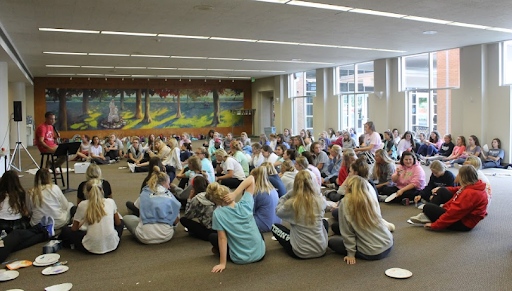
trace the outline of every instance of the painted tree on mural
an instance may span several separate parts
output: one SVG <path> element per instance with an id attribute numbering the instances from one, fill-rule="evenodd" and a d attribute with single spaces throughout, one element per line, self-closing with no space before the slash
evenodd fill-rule
<path id="1" fill-rule="evenodd" d="M 150 115 L 150 96 L 155 94 L 155 90 L 149 89 L 145 89 L 145 113 L 144 118 L 142 121 L 143 123 L 147 123 L 148 124 L 152 122 L 152 119 Z"/>
<path id="2" fill-rule="evenodd" d="M 237 96 L 239 96 L 243 91 L 244 90 L 240 90 L 226 89 L 223 88 L 219 89 L 212 89 L 211 91 L 213 95 L 213 119 L 211 125 L 212 127 L 216 127 L 217 125 L 221 123 L 220 117 L 220 95 Z"/>
<path id="3" fill-rule="evenodd" d="M 142 119 L 141 102 L 142 96 L 141 98 L 142 92 L 142 90 L 137 88 L 136 95 L 135 112 L 134 119 Z"/>

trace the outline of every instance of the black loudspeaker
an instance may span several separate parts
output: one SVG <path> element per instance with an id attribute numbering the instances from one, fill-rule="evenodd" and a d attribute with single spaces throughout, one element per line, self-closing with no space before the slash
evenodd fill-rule
<path id="1" fill-rule="evenodd" d="M 14 115 L 14 121 L 16 121 L 17 122 L 22 121 L 22 102 L 20 101 L 13 101 Z"/>

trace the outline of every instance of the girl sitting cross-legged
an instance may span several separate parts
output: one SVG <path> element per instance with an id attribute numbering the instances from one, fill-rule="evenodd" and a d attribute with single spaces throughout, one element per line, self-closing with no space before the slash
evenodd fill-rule
<path id="1" fill-rule="evenodd" d="M 193 180 L 193 187 L 190 193 L 185 210 L 184 216 L 180 218 L 180 221 L 183 226 L 188 229 L 188 233 L 192 236 L 196 237 L 205 241 L 209 241 L 209 235 L 217 232 L 212 229 L 212 218 L 215 204 L 206 198 L 206 189 L 209 183 L 204 176 L 196 176 Z"/>
<path id="2" fill-rule="evenodd" d="M 123 229 L 123 222 L 120 218 L 117 209 L 115 201 L 109 198 L 105 199 L 102 188 L 102 181 L 95 179 L 88 181 L 85 186 L 85 191 L 87 199 L 81 202 L 77 208 L 72 227 L 64 226 L 59 237 L 64 243 L 68 245 L 73 244 L 76 249 L 95 254 L 104 254 L 116 250 L 119 244 Z"/>
<path id="3" fill-rule="evenodd" d="M 127 229 L 131 233 L 142 243 L 147 244 L 159 244 L 169 241 L 173 236 L 175 231 L 175 227 L 179 221 L 179 213 L 181 204 L 168 189 L 170 182 L 169 176 L 164 172 L 160 172 L 160 167 L 154 166 L 152 177 L 148 180 L 148 186 L 144 187 L 139 197 L 133 204 L 140 210 L 140 218 L 134 215 L 125 215 L 124 220 Z"/>
<path id="4" fill-rule="evenodd" d="M 276 210 L 277 216 L 290 223 L 290 229 L 280 224 L 274 224 L 272 227 L 272 232 L 274 236 L 283 247 L 287 254 L 295 258 L 307 259 L 320 257 L 325 254 L 327 246 L 327 235 L 328 223 L 323 218 L 325 211 L 326 203 L 317 192 L 317 186 L 310 173 L 305 170 L 303 170 L 298 173 L 294 183 L 293 190 L 289 192 L 284 196 L 280 198 Z"/>
<path id="5" fill-rule="evenodd" d="M 388 223 L 382 218 L 379 205 L 373 194 L 370 193 L 368 184 L 364 178 L 357 176 L 352 176 L 347 179 L 347 186 L 345 198 L 340 201 L 339 208 L 339 226 L 342 237 L 331 238 L 328 243 L 329 248 L 345 256 L 343 260 L 349 264 L 356 264 L 356 258 L 368 260 L 377 260 L 385 258 L 390 252 L 393 246 L 393 237 L 388 228 Z"/>

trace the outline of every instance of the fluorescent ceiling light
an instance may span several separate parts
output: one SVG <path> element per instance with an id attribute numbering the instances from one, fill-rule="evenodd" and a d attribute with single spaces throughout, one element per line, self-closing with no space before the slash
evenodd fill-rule
<path id="1" fill-rule="evenodd" d="M 207 57 L 203 57 L 189 56 L 171 56 L 171 58 L 187 59 L 207 59 Z"/>
<path id="2" fill-rule="evenodd" d="M 182 76 L 178 75 L 158 75 L 158 77 L 169 78 L 173 78 L 175 77 L 178 78 Z"/>
<path id="3" fill-rule="evenodd" d="M 275 60 L 271 60 L 255 59 L 243 59 L 242 61 L 258 62 L 275 62 Z"/>
<path id="4" fill-rule="evenodd" d="M 157 34 L 155 33 L 145 33 L 131 32 L 127 32 L 109 31 L 101 31 L 101 34 L 119 35 L 137 36 L 157 36 Z"/>
<path id="5" fill-rule="evenodd" d="M 363 9 L 355 8 L 357 9 L 352 9 L 348 11 L 350 12 L 364 14 L 380 16 L 386 17 L 397 18 L 402 18 L 406 16 L 407 15 L 379 11 L 373 10 Z"/>
<path id="6" fill-rule="evenodd" d="M 177 38 L 192 39 L 208 39 L 211 37 L 206 36 L 202 36 L 186 35 L 168 34 L 159 34 L 156 36 L 161 37 Z"/>
<path id="7" fill-rule="evenodd" d="M 273 3 L 282 4 L 286 4 L 284 3 L 291 1 L 289 0 L 254 0 L 252 1 L 265 2 Z"/>
<path id="8" fill-rule="evenodd" d="M 43 54 L 49 54 L 66 55 L 87 55 L 87 53 L 73 52 L 43 52 Z"/>
<path id="9" fill-rule="evenodd" d="M 313 2 L 301 1 L 290 1 L 285 4 L 299 6 L 316 8 L 333 10 L 340 11 L 347 11 L 354 8 L 348 7 L 336 5 L 326 4 Z"/>
<path id="10" fill-rule="evenodd" d="M 114 68 L 119 69 L 146 69 L 146 67 L 129 67 L 117 66 Z"/>
<path id="11" fill-rule="evenodd" d="M 230 77 L 228 78 L 239 79 L 251 79 L 251 77 Z"/>
<path id="12" fill-rule="evenodd" d="M 75 74 L 78 76 L 104 76 L 104 74 Z"/>
<path id="13" fill-rule="evenodd" d="M 443 24 L 447 24 L 451 22 L 453 21 L 451 21 L 443 20 L 431 18 L 414 16 L 406 16 L 402 18 L 404 19 L 416 21 L 432 23 Z"/>
<path id="14" fill-rule="evenodd" d="M 270 70 L 260 70 L 260 72 L 273 73 L 284 73 L 285 71 Z"/>
<path id="15" fill-rule="evenodd" d="M 81 66 L 75 65 L 46 65 L 46 67 L 62 68 L 78 68 Z"/>
<path id="16" fill-rule="evenodd" d="M 481 29 L 488 29 L 489 27 L 487 26 L 471 24 L 466 23 L 454 22 L 450 22 L 452 23 L 448 23 L 448 25 L 464 27 L 470 28 Z"/>
<path id="17" fill-rule="evenodd" d="M 512 33 L 512 29 L 501 28 L 495 27 L 490 27 L 486 29 L 488 30 L 497 31 L 501 32 Z"/>
<path id="18" fill-rule="evenodd" d="M 61 73 L 50 73 L 46 75 L 53 76 L 73 76 L 76 74 Z"/>
<path id="19" fill-rule="evenodd" d="M 293 45 L 299 45 L 299 43 L 295 42 L 278 41 L 268 40 L 259 40 L 256 42 L 261 43 L 276 44 Z"/>
<path id="20" fill-rule="evenodd" d="M 238 70 L 230 69 L 207 69 L 207 71 L 236 71 Z"/>
<path id="21" fill-rule="evenodd" d="M 299 43 L 299 45 L 306 46 L 324 47 L 338 48 L 340 46 L 336 45 L 319 44 L 311 43 Z"/>
<path id="22" fill-rule="evenodd" d="M 105 69 L 110 69 L 115 67 L 112 66 L 80 66 L 83 68 L 90 68 Z"/>
<path id="23" fill-rule="evenodd" d="M 152 70 L 150 69 L 161 70 L 175 70 L 178 68 L 173 67 L 175 68 L 169 67 L 147 67 L 147 69 Z"/>
<path id="24" fill-rule="evenodd" d="M 108 77 L 131 77 L 131 75 L 114 74 L 106 74 L 103 76 Z"/>
<path id="25" fill-rule="evenodd" d="M 87 30 L 71 29 L 53 28 L 39 28 L 39 31 L 58 32 L 78 33 L 93 34 L 99 34 L 100 32 L 101 31 L 91 30 Z"/>
<path id="26" fill-rule="evenodd" d="M 191 71 L 195 71 L 206 70 L 208 69 L 202 68 L 177 68 L 177 70 L 182 70 Z"/>
<path id="27" fill-rule="evenodd" d="M 148 77 L 148 78 L 152 77 L 156 77 L 156 75 L 131 75 L 131 77 Z"/>
<path id="28" fill-rule="evenodd" d="M 143 55 L 133 54 L 129 56 L 134 57 L 138 57 L 155 58 L 168 58 L 171 56 L 159 55 Z"/>
<path id="29" fill-rule="evenodd" d="M 220 58 L 212 57 L 208 57 L 209 60 L 219 60 L 234 61 L 240 61 L 243 59 L 239 58 Z"/>
<path id="30" fill-rule="evenodd" d="M 246 42 L 257 42 L 257 40 L 251 39 L 232 38 L 218 37 L 210 37 L 211 40 L 218 40 L 229 41 Z"/>
<path id="31" fill-rule="evenodd" d="M 110 56 L 127 57 L 131 55 L 127 54 L 119 54 L 103 53 L 88 53 L 88 55 L 93 56 Z"/>

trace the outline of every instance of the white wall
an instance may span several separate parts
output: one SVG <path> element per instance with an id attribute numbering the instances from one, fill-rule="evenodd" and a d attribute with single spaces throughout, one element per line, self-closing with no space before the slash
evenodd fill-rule
<path id="1" fill-rule="evenodd" d="M 0 62 L 0 104 L 4 104 L 0 108 L 0 119 L 1 117 L 0 126 L 0 149 L 4 147 L 8 154 L 10 151 L 10 138 L 8 133 L 9 129 L 9 120 L 10 116 L 8 106 L 5 105 L 8 101 L 8 65 L 4 62 Z M 5 172 L 4 161 L 4 157 L 0 161 L 0 176 Z"/>
<path id="2" fill-rule="evenodd" d="M 264 132 L 264 127 L 269 126 L 268 120 L 270 111 L 269 105 L 267 100 L 270 95 L 274 96 L 275 77 L 270 77 L 266 78 L 258 79 L 252 84 L 252 106 L 256 111 L 253 121 L 255 122 L 253 126 L 254 130 L 253 134 L 258 135 Z"/>

